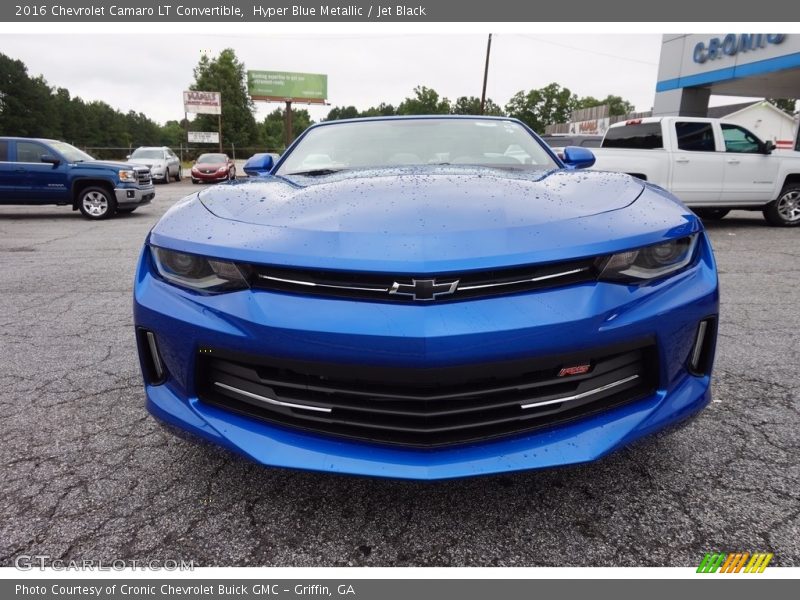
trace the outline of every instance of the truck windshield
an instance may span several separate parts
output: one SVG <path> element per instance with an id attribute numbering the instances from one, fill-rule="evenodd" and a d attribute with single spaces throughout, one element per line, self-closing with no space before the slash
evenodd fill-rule
<path id="1" fill-rule="evenodd" d="M 554 169 L 559 167 L 545 149 L 524 127 L 512 121 L 488 119 L 413 118 L 409 119 L 367 120 L 325 125 L 309 131 L 287 157 L 276 174 L 323 174 L 333 171 L 354 168 L 389 168 L 401 166 L 434 165 L 470 165 L 509 169 L 528 170 Z"/>
<path id="2" fill-rule="evenodd" d="M 95 160 L 92 156 L 67 143 L 58 141 L 48 142 L 61 156 L 65 158 L 67 162 L 82 162 Z"/>

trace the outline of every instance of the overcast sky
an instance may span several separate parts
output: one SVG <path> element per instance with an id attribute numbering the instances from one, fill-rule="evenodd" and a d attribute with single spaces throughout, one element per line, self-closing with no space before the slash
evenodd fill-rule
<path id="1" fill-rule="evenodd" d="M 318 35 L 190 35 L 186 34 L 118 35 L 1 35 L 0 51 L 27 64 L 30 75 L 43 75 L 51 86 L 63 87 L 86 100 L 103 100 L 119 110 L 142 112 L 159 122 L 183 117 L 181 92 L 193 82 L 192 71 L 204 51 L 213 55 L 230 46 L 248 69 L 328 73 L 329 102 L 334 105 L 356 105 L 360 110 L 384 101 L 397 105 L 419 84 L 431 87 L 452 100 L 463 95 L 480 96 L 487 36 L 466 34 Z M 633 103 L 638 111 L 652 108 L 661 40 L 661 35 L 505 34 L 493 36 L 487 95 L 503 107 L 514 93 L 557 82 L 581 96 L 604 97 L 608 94 L 619 95 Z M 310 111 L 315 121 L 325 116 L 330 107 L 311 106 Z M 257 103 L 259 119 L 279 105 Z"/>

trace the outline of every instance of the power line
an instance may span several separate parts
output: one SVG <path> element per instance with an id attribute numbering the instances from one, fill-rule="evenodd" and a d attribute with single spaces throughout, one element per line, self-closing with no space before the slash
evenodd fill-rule
<path id="1" fill-rule="evenodd" d="M 657 66 L 658 63 L 636 59 L 628 57 L 605 52 L 597 51 L 597 50 L 578 47 L 533 36 L 524 34 L 506 34 L 518 37 L 523 37 L 543 43 L 565 48 L 577 51 L 623 60 L 651 66 Z"/>

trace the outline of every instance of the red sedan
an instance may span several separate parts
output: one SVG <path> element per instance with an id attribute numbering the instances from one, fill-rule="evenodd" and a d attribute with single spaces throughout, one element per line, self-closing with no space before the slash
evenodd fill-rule
<path id="1" fill-rule="evenodd" d="M 191 170 L 191 174 L 192 182 L 196 184 L 203 182 L 216 182 L 236 179 L 236 171 L 234 161 L 225 154 L 221 153 L 209 153 L 207 154 L 202 154 L 196 161 Z"/>

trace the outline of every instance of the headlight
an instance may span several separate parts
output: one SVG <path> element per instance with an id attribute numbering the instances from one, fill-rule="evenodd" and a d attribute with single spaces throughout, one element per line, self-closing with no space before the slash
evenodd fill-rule
<path id="1" fill-rule="evenodd" d="M 228 169 L 227 168 L 226 166 L 222 166 L 217 170 L 220 172 L 224 172 Z"/>
<path id="2" fill-rule="evenodd" d="M 136 183 L 138 181 L 137 178 L 136 172 L 132 170 L 119 170 L 119 180 L 122 182 Z"/>
<path id="3" fill-rule="evenodd" d="M 151 246 L 151 253 L 155 265 L 160 275 L 169 282 L 179 286 L 202 291 L 215 292 L 230 291 L 244 289 L 248 287 L 247 281 L 239 267 L 235 263 L 207 258 L 200 256 Z"/>
<path id="4" fill-rule="evenodd" d="M 633 283 L 656 279 L 676 272 L 687 266 L 693 259 L 698 238 L 698 233 L 693 235 L 663 242 L 638 249 L 614 254 L 607 261 L 600 275 L 601 280 L 629 282 Z"/>

